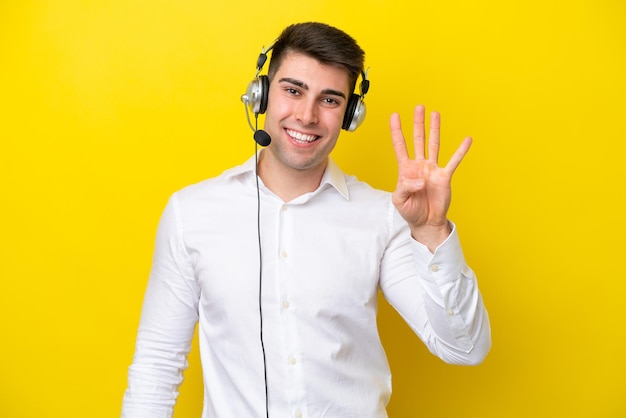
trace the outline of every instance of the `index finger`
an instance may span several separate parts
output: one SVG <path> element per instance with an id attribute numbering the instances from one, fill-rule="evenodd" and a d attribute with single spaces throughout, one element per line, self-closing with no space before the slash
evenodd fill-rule
<path id="1" fill-rule="evenodd" d="M 452 175 L 463 159 L 467 153 L 473 141 L 471 137 L 466 137 L 450 159 L 445 169 L 451 175 Z"/>

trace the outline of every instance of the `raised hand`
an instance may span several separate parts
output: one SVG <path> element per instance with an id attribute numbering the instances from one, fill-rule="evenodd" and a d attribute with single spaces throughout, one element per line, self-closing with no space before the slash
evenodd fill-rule
<path id="1" fill-rule="evenodd" d="M 432 251 L 447 238 L 450 232 L 450 228 L 447 215 L 451 199 L 451 182 L 452 176 L 471 146 L 472 141 L 470 137 L 465 138 L 445 167 L 439 167 L 438 162 L 440 143 L 440 115 L 436 112 L 431 112 L 430 129 L 427 145 L 425 135 L 425 108 L 421 105 L 417 105 L 414 112 L 414 121 L 413 136 L 415 157 L 411 159 L 408 152 L 398 113 L 391 114 L 390 125 L 392 140 L 398 164 L 398 180 L 396 188 L 392 195 L 392 200 L 399 212 L 409 225 L 414 239 L 423 243 Z M 426 156 L 426 145 L 429 149 Z"/>

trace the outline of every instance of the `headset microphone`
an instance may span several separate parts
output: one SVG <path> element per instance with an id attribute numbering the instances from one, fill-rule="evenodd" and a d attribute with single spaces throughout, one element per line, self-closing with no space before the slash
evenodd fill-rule
<path id="1" fill-rule="evenodd" d="M 271 141 L 271 138 L 269 134 L 263 130 L 256 130 L 254 133 L 253 137 L 256 142 L 261 146 L 265 147 L 269 145 Z"/>

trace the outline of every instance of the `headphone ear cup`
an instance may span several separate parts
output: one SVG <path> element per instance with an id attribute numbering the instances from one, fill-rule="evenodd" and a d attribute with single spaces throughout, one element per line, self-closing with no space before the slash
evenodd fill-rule
<path id="1" fill-rule="evenodd" d="M 245 97 L 250 110 L 254 114 L 264 114 L 267 108 L 269 85 L 269 80 L 266 76 L 262 75 L 250 82 L 247 89 L 246 94 L 242 97 Z"/>
<path id="2" fill-rule="evenodd" d="M 259 94 L 259 108 L 257 113 L 262 114 L 266 113 L 268 103 L 269 87 L 269 78 L 265 75 L 260 75 L 259 78 L 260 89 Z"/>
<path id="3" fill-rule="evenodd" d="M 352 94 L 349 99 L 344 116 L 342 124 L 342 129 L 349 130 L 353 120 L 354 113 L 358 104 L 359 96 L 355 94 Z"/>
<path id="4" fill-rule="evenodd" d="M 352 132 L 359 126 L 361 125 L 365 117 L 365 103 L 361 100 L 361 96 L 356 94 L 352 94 L 348 102 L 342 125 L 342 129 Z"/>

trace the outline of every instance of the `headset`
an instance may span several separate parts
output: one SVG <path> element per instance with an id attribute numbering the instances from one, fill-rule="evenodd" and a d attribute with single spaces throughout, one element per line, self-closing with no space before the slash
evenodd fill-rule
<path id="1" fill-rule="evenodd" d="M 269 86 L 269 79 L 267 75 L 259 75 L 268 57 L 268 53 L 273 49 L 273 43 L 268 49 L 263 48 L 257 60 L 255 79 L 249 83 L 245 94 L 240 97 L 246 108 L 246 114 L 249 125 L 254 133 L 254 140 L 262 146 L 267 146 L 271 141 L 269 134 L 262 130 L 256 129 L 251 124 L 248 112 L 248 108 L 258 119 L 258 115 L 266 112 L 268 104 Z M 359 95 L 353 92 L 348 101 L 342 124 L 342 129 L 352 132 L 362 124 L 365 118 L 366 110 L 364 99 L 369 89 L 370 82 L 367 77 L 367 71 L 361 71 L 361 82 L 359 85 Z"/>

